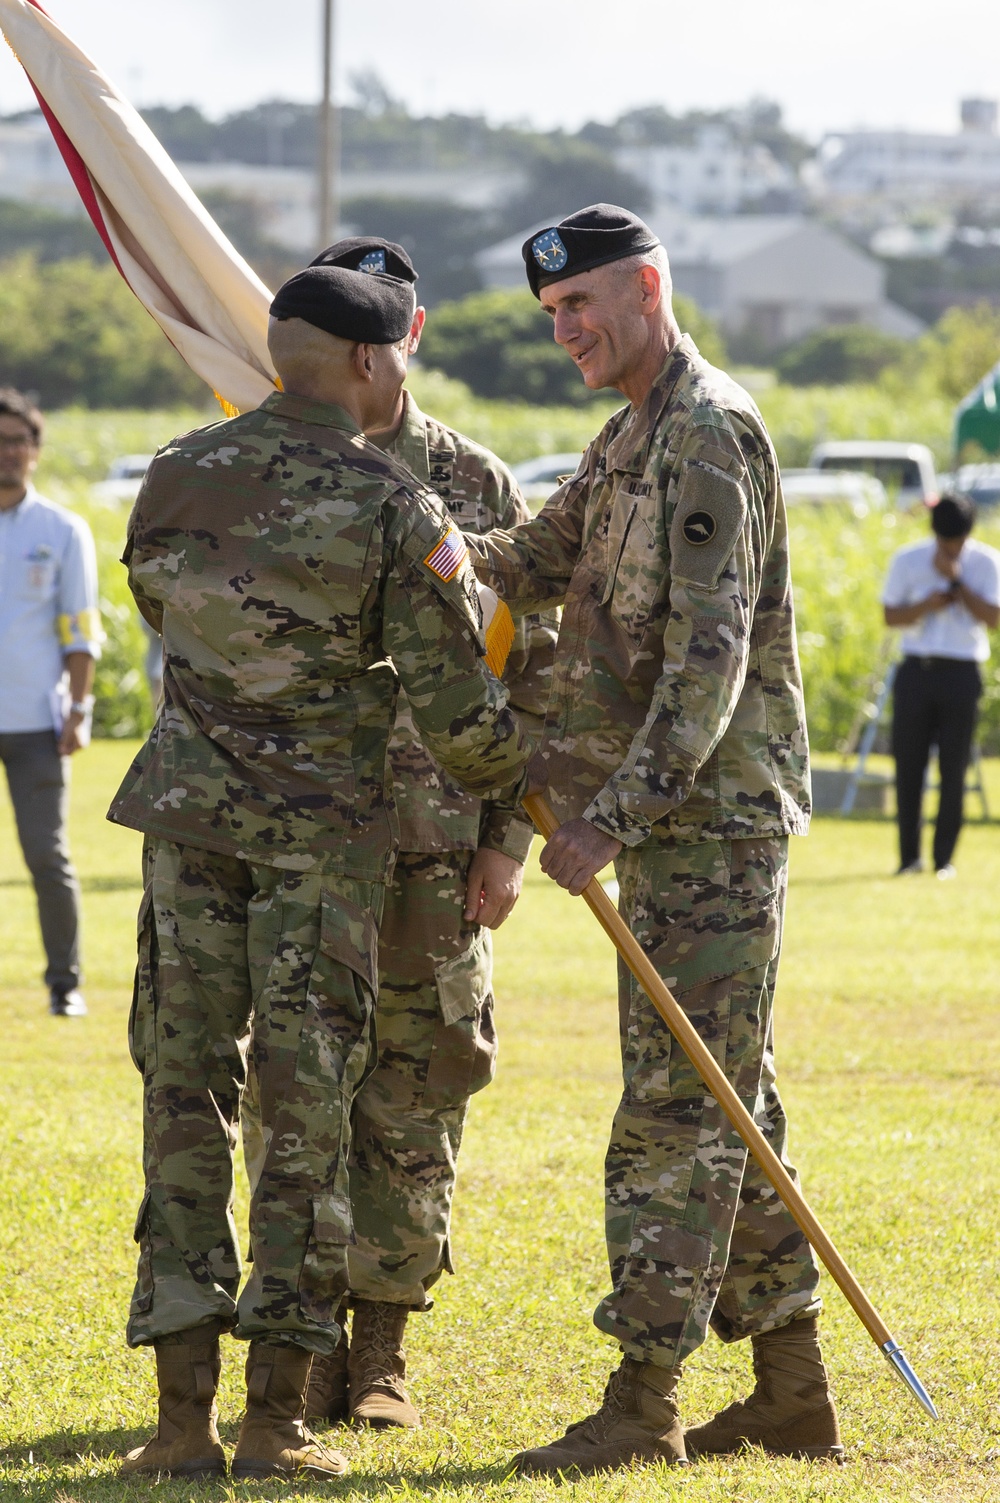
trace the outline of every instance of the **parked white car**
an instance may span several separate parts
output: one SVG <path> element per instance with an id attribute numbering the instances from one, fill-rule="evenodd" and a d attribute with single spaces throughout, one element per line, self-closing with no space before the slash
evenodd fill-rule
<path id="1" fill-rule="evenodd" d="M 96 484 L 93 488 L 96 498 L 110 504 L 132 503 L 135 499 L 154 455 L 132 454 L 119 457 L 112 462 L 105 480 Z"/>
<path id="2" fill-rule="evenodd" d="M 810 467 L 827 470 L 864 472 L 877 478 L 900 508 L 907 509 L 918 504 L 933 505 L 940 494 L 932 453 L 925 444 L 890 441 L 857 440 L 853 441 L 828 441 L 815 447 L 810 458 Z"/>
<path id="3" fill-rule="evenodd" d="M 565 479 L 575 474 L 581 459 L 581 452 L 553 454 L 522 462 L 512 467 L 512 472 L 527 502 L 536 508 L 547 500 Z"/>
<path id="4" fill-rule="evenodd" d="M 1000 464 L 996 463 L 963 464 L 953 476 L 948 477 L 952 488 L 970 497 L 978 507 L 990 507 L 1000 505 Z"/>
<path id="5" fill-rule="evenodd" d="M 888 503 L 885 487 L 878 479 L 864 472 L 810 468 L 793 468 L 782 471 L 782 489 L 786 505 L 835 505 L 847 508 L 857 517 L 861 518 L 872 512 L 885 510 Z"/>

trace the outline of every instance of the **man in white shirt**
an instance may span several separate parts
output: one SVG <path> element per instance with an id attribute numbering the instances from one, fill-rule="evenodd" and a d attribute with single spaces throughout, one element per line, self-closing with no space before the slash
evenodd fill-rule
<path id="1" fill-rule="evenodd" d="M 70 859 L 66 835 L 68 758 L 86 742 L 93 701 L 91 691 L 101 632 L 98 610 L 96 556 L 91 532 L 81 518 L 38 495 L 31 483 L 42 436 L 42 416 L 28 400 L 12 389 L 0 389 L 0 760 L 4 763 L 22 851 L 34 882 L 47 964 L 45 976 L 53 1016 L 83 1016 L 87 1009 L 79 987 L 79 887 Z"/>
<path id="2" fill-rule="evenodd" d="M 887 625 L 906 628 L 902 640 L 904 656 L 894 684 L 893 751 L 896 762 L 897 817 L 900 847 L 899 875 L 921 872 L 920 841 L 922 796 L 931 746 L 938 747 L 940 797 L 933 844 L 933 862 L 939 879 L 955 876 L 952 858 L 962 824 L 965 775 L 971 751 L 982 684 L 978 665 L 990 656 L 987 631 L 1000 621 L 1000 552 L 971 539 L 976 507 L 968 497 L 954 494 L 943 496 L 931 512 L 932 539 L 899 549 L 892 560 L 882 597 Z"/>

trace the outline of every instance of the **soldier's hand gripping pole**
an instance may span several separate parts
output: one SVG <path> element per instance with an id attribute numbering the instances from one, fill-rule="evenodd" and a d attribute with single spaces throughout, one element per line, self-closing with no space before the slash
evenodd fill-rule
<path id="1" fill-rule="evenodd" d="M 890 1365 L 931 1417 L 938 1418 L 938 1411 L 892 1335 L 781 1162 L 742 1103 L 732 1085 L 618 913 L 611 900 L 595 876 L 582 896 L 737 1132 Z M 523 804 L 541 834 L 548 840 L 560 826 L 546 799 L 540 795 L 527 795 Z"/>

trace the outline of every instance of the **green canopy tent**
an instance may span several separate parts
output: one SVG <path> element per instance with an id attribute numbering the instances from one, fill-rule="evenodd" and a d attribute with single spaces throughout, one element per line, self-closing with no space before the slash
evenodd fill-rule
<path id="1" fill-rule="evenodd" d="M 961 461 L 965 446 L 973 445 L 988 454 L 1000 454 L 1000 363 L 998 363 L 957 407 L 955 415 L 954 445 L 957 458 Z"/>

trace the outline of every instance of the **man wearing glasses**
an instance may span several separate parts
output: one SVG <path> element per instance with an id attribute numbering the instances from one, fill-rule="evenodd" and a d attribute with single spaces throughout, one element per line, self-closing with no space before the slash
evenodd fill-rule
<path id="1" fill-rule="evenodd" d="M 93 701 L 91 692 L 101 633 L 98 610 L 96 557 L 92 536 L 84 520 L 39 495 L 30 481 L 38 461 L 43 425 L 40 412 L 18 391 L 0 388 L 0 759 L 4 764 L 22 852 L 33 878 L 47 963 L 45 975 L 52 1016 L 80 1017 L 88 1011 L 80 989 L 79 888 L 67 845 L 68 758 L 87 743 Z"/>

